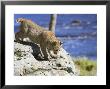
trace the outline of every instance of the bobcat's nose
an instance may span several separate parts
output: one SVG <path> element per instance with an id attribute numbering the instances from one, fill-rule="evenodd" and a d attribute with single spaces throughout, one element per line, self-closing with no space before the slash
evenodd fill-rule
<path id="1" fill-rule="evenodd" d="M 57 54 L 58 50 L 54 50 L 54 54 Z"/>
<path id="2" fill-rule="evenodd" d="M 56 50 L 54 53 L 55 54 L 57 54 Z"/>

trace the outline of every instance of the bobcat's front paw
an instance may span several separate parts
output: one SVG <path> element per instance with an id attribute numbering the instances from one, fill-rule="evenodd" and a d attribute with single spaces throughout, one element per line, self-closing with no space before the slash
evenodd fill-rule
<path id="1" fill-rule="evenodd" d="M 52 58 L 57 59 L 59 57 L 55 56 L 52 56 Z"/>
<path id="2" fill-rule="evenodd" d="M 44 57 L 44 60 L 50 60 L 52 58 L 46 57 Z"/>

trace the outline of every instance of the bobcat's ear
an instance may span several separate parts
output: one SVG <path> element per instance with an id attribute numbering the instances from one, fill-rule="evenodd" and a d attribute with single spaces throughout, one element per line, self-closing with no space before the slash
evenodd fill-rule
<path id="1" fill-rule="evenodd" d="M 60 45 L 62 45 L 64 43 L 60 41 Z"/>

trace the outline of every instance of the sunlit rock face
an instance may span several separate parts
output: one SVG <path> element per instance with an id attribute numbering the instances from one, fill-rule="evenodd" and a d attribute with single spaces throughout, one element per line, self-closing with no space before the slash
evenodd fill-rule
<path id="1" fill-rule="evenodd" d="M 58 58 L 54 59 L 54 58 L 47 60 L 46 60 L 42 58 L 39 46 L 36 44 L 31 43 L 27 42 L 28 43 L 22 43 L 14 42 L 14 75 L 17 76 L 75 76 L 79 75 L 79 70 L 77 70 L 75 66 L 71 56 L 62 48 L 60 50 L 58 54 Z"/>

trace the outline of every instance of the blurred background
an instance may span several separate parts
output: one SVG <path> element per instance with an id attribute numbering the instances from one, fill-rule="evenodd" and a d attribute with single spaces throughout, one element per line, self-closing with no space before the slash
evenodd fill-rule
<path id="1" fill-rule="evenodd" d="M 57 14 L 57 18 L 55 32 L 56 36 L 63 42 L 63 47 L 71 56 L 76 57 L 86 57 L 92 60 L 96 60 L 97 58 L 97 15 L 95 14 Z M 16 19 L 19 18 L 25 18 L 29 19 L 33 21 L 39 25 L 46 28 L 47 29 L 49 29 L 50 17 L 50 15 L 48 14 L 15 14 L 14 17 L 14 31 L 15 33 L 19 31 L 18 28 L 20 24 L 16 23 Z"/>

